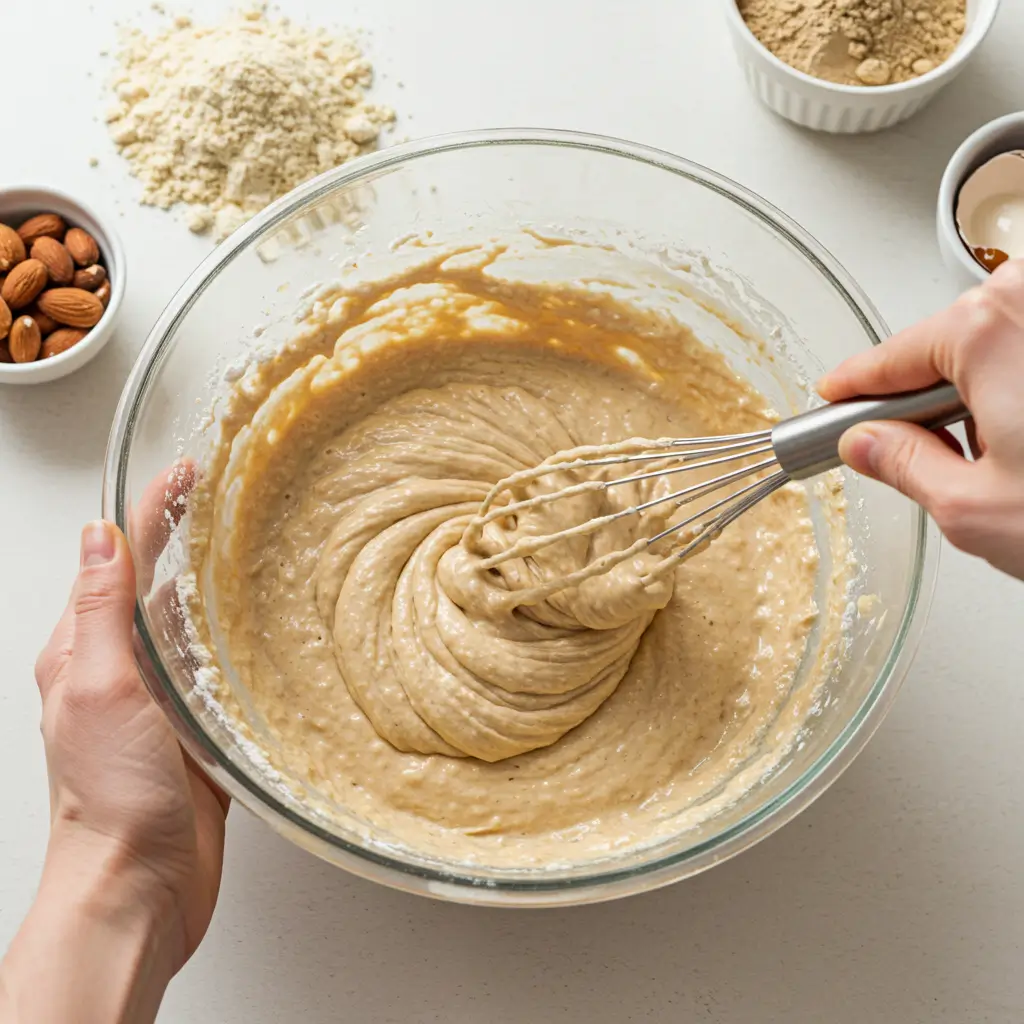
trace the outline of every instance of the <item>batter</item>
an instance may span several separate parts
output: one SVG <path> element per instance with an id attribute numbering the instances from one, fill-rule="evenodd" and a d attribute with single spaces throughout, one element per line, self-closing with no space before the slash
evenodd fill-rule
<path id="1" fill-rule="evenodd" d="M 586 494 L 466 530 L 494 482 L 567 449 L 637 437 L 691 436 L 763 429 L 772 422 L 763 398 L 688 330 L 584 281 L 554 286 L 499 246 L 415 259 L 383 281 L 353 283 L 313 304 L 304 335 L 248 373 L 220 414 L 220 439 L 192 508 L 190 540 L 197 585 L 189 609 L 200 639 L 229 663 L 235 687 L 222 680 L 217 697 L 267 751 L 275 767 L 379 841 L 445 860 L 515 867 L 594 860 L 654 842 L 700 820 L 693 810 L 730 787 L 752 760 L 769 769 L 785 751 L 823 673 L 811 671 L 801 700 L 793 685 L 801 659 L 824 657 L 807 645 L 819 612 L 814 595 L 818 557 L 806 493 L 793 484 L 774 494 L 701 553 L 652 583 L 641 579 L 665 551 L 642 552 L 578 587 L 551 590 L 554 581 L 663 528 L 671 508 L 621 519 L 609 528 L 486 568 L 486 559 L 516 542 L 639 503 L 679 484 L 657 479 Z M 499 499 L 520 499 L 596 475 L 560 473 Z M 766 735 L 779 749 L 765 761 Z"/>

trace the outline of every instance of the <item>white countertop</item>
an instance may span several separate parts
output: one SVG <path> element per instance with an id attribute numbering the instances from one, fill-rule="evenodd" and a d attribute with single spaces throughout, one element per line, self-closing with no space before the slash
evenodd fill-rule
<path id="1" fill-rule="evenodd" d="M 385 890 L 312 859 L 236 808 L 230 818 L 224 887 L 210 935 L 169 992 L 160 1020 L 202 1024 L 425 1022 L 815 1021 L 845 1024 L 1008 1022 L 1024 1018 L 1024 742 L 1024 587 L 947 547 L 925 640 L 896 707 L 866 751 L 820 802 L 759 847 L 703 876 L 647 896 L 577 910 L 501 911 L 445 905 Z M 376 95 L 400 110 L 400 136 L 506 125 L 571 128 L 620 136 L 677 152 L 734 177 L 793 215 L 847 266 L 896 330 L 950 301 L 956 290 L 940 263 L 933 232 L 934 198 L 944 164 L 958 143 L 981 122 L 1019 107 L 1024 93 L 1024 3 L 1009 0 L 978 60 L 919 117 L 878 137 L 825 137 L 797 130 L 755 105 L 734 63 L 716 0 L 342 0 L 281 0 L 287 14 L 363 26 L 381 80 Z M 0 389 L 0 653 L 0 945 L 6 944 L 28 905 L 41 862 L 47 826 L 46 787 L 32 665 L 66 599 L 76 566 L 79 526 L 99 512 L 100 474 L 109 422 L 133 356 L 164 303 L 209 247 L 170 216 L 134 205 L 135 186 L 105 136 L 102 49 L 114 46 L 113 17 L 154 19 L 138 0 L 3 4 L 4 78 L 21 98 L 3 105 L 0 180 L 57 184 L 113 216 L 126 244 L 130 273 L 123 321 L 112 343 L 91 365 L 66 380 L 36 388 Z M 37 18 L 48 24 L 46 65 L 40 65 Z M 201 4 L 204 19 L 222 4 Z"/>

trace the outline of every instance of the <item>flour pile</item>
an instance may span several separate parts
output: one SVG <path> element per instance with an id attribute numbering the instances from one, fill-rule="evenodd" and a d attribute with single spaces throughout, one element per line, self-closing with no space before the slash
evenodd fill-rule
<path id="1" fill-rule="evenodd" d="M 372 82 L 373 68 L 352 39 L 334 37 L 324 28 L 311 30 L 283 19 L 273 20 L 256 10 L 236 13 L 214 27 L 194 27 L 190 19 L 178 16 L 170 27 L 150 38 L 138 29 L 126 30 L 114 83 L 119 103 L 106 115 L 113 139 L 143 185 L 142 202 L 166 209 L 178 203 L 188 204 L 188 226 L 198 234 L 212 229 L 221 239 L 268 204 L 304 181 L 375 147 L 382 128 L 396 119 L 392 109 L 364 101 L 364 91 Z"/>

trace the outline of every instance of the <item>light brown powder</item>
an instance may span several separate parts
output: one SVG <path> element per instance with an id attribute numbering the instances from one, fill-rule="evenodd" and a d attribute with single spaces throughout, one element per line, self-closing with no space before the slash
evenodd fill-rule
<path id="1" fill-rule="evenodd" d="M 965 0 L 737 0 L 740 13 L 756 37 L 777 57 L 797 70 L 822 79 L 846 85 L 877 86 L 901 82 L 928 73 L 951 56 L 965 29 Z"/>

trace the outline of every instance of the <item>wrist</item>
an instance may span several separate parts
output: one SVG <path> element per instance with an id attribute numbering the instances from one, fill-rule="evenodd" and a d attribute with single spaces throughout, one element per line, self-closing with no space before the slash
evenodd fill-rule
<path id="1" fill-rule="evenodd" d="M 175 966 L 174 915 L 154 897 L 152 881 L 147 882 L 123 846 L 94 833 L 72 828 L 52 833 L 39 893 L 1 968 L 3 987 L 14 1009 L 13 1020 L 72 1019 L 86 1024 L 152 1021 Z"/>

